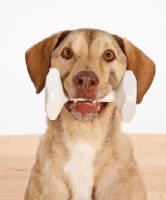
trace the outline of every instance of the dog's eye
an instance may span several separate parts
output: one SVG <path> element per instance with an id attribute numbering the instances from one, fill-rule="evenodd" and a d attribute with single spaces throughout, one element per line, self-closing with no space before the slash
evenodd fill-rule
<path id="1" fill-rule="evenodd" d="M 115 55 L 113 50 L 108 50 L 106 51 L 105 51 L 104 55 L 104 59 L 108 62 L 109 62 L 115 59 Z"/>
<path id="2" fill-rule="evenodd" d="M 63 58 L 68 59 L 70 59 L 73 55 L 73 53 L 71 49 L 69 48 L 65 48 L 62 53 L 63 54 L 61 54 Z"/>

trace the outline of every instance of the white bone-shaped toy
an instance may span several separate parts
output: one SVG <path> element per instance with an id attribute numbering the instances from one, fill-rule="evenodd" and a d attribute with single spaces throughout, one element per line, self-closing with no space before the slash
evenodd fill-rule
<path id="1" fill-rule="evenodd" d="M 136 111 L 136 98 L 137 84 L 136 79 L 132 71 L 128 70 L 127 70 L 124 75 L 121 81 L 115 90 L 113 90 L 105 97 L 102 99 L 96 101 L 99 102 L 112 102 L 115 104 L 119 111 L 121 115 L 124 122 L 130 122 L 134 116 Z M 50 120 L 55 120 L 58 116 L 62 108 L 66 102 L 74 99 L 70 99 L 65 95 L 61 80 L 60 74 L 57 68 L 50 68 L 48 74 L 46 78 L 45 91 L 45 107 L 47 115 Z M 78 101 L 85 101 L 88 99 L 79 98 Z"/>

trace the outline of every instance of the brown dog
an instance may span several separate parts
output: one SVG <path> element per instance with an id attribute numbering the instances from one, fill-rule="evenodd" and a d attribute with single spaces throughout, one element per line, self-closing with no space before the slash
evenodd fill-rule
<path id="1" fill-rule="evenodd" d="M 32 170 L 28 186 L 25 195 L 25 200 L 129 200 L 146 200 L 146 192 L 135 160 L 133 156 L 132 148 L 130 143 L 126 136 L 121 131 L 121 117 L 118 110 L 113 103 L 100 103 L 96 101 L 78 102 L 76 100 L 72 102 L 67 102 L 56 120 L 48 120 L 48 130 L 41 140 L 37 155 L 36 162 Z M 90 29 L 80 29 L 72 31 L 66 31 L 55 34 L 31 47 L 26 53 L 26 61 L 29 74 L 36 88 L 36 92 L 39 93 L 44 89 L 46 76 L 50 68 L 58 68 L 61 75 L 64 90 L 69 97 L 76 99 L 80 97 L 95 100 L 102 99 L 113 89 L 117 87 L 126 70 L 132 70 L 136 77 L 138 89 L 137 103 L 141 102 L 144 95 L 150 86 L 152 82 L 155 72 L 155 64 L 146 55 L 129 41 L 103 31 Z"/>

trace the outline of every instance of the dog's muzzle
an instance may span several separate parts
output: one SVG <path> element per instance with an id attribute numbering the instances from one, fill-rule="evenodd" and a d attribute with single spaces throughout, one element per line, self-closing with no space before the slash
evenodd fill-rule
<path id="1" fill-rule="evenodd" d="M 91 99 L 95 99 L 96 95 L 96 91 L 97 87 L 99 84 L 99 79 L 95 73 L 91 71 L 79 71 L 73 78 L 73 85 L 75 88 L 75 92 L 77 97 L 80 98 Z"/>
<path id="2" fill-rule="evenodd" d="M 83 121 L 87 121 L 91 120 L 96 117 L 98 113 L 102 111 L 106 104 L 106 103 L 99 102 L 95 101 L 96 95 L 97 86 L 99 85 L 99 79 L 95 73 L 91 71 L 79 71 L 73 78 L 73 86 L 75 89 L 76 98 L 72 101 L 67 102 L 65 105 L 65 106 L 69 112 L 70 111 L 73 116 L 77 119 Z M 76 100 L 80 98 L 84 98 L 86 100 L 84 101 L 78 101 Z"/>

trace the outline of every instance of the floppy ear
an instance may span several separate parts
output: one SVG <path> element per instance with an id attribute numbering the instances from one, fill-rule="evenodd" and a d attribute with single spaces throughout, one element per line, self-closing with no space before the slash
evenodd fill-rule
<path id="1" fill-rule="evenodd" d="M 118 42 L 120 46 L 124 52 L 127 57 L 128 64 L 127 67 L 128 70 L 132 70 L 137 80 L 137 104 L 138 104 L 142 101 L 143 97 L 149 88 L 153 80 L 155 73 L 155 66 L 154 62 L 139 49 L 135 46 L 128 40 L 127 39 L 123 39 L 115 35 L 114 36 L 115 38 Z"/>
<path id="2" fill-rule="evenodd" d="M 25 58 L 28 72 L 29 72 L 30 77 L 36 88 L 36 92 L 37 94 L 41 92 L 43 89 L 45 85 L 45 80 L 49 70 L 50 64 L 50 56 L 52 52 L 58 45 L 63 39 L 65 37 L 69 34 L 70 31 L 65 31 L 58 33 L 51 36 L 45 39 L 31 47 L 25 54 Z"/>

